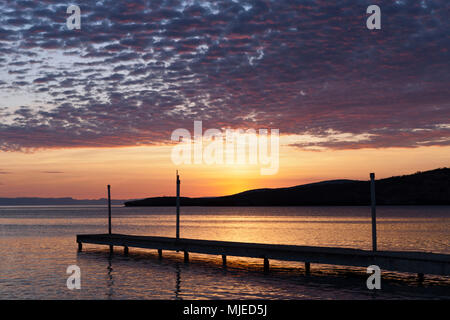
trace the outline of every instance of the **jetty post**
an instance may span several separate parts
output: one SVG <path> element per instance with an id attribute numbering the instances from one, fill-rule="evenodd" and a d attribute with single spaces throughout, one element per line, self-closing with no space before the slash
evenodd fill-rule
<path id="1" fill-rule="evenodd" d="M 374 173 L 370 173 L 371 185 L 371 209 L 372 229 L 372 251 L 376 252 L 377 250 L 377 245 L 376 224 L 376 210 L 375 189 L 375 175 Z"/>
<path id="2" fill-rule="evenodd" d="M 111 221 L 111 194 L 110 189 L 111 189 L 110 185 L 107 186 L 108 192 L 108 233 L 110 236 L 112 232 Z M 114 253 L 113 252 L 113 245 L 111 245 L 109 246 L 110 254 Z"/>
<path id="3" fill-rule="evenodd" d="M 111 233 L 111 200 L 110 185 L 107 186 L 108 192 L 108 231 L 110 235 Z"/>
<path id="4" fill-rule="evenodd" d="M 176 240 L 179 240 L 180 234 L 180 229 L 179 231 L 180 223 L 180 181 L 178 173 L 178 169 L 176 175 L 176 181 Z"/>

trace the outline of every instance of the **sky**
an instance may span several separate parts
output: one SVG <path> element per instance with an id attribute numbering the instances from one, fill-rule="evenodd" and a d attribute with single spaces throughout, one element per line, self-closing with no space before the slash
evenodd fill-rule
<path id="1" fill-rule="evenodd" d="M 379 178 L 450 166 L 450 69 L 449 4 L 447 0 L 399 1 L 230 0 L 198 1 L 159 0 L 143 1 L 1 1 L 0 7 L 0 197 L 31 196 L 89 198 L 104 197 L 106 184 L 111 184 L 115 198 L 135 198 L 173 194 L 175 189 L 175 170 L 179 169 L 182 176 L 182 195 L 193 196 L 229 194 L 253 188 L 289 186 L 330 179 L 366 179 L 374 171 Z M 278 129 L 280 133 L 279 169 L 275 175 L 263 176 L 258 165 L 242 164 L 236 165 L 174 164 L 171 158 L 173 131 L 181 127 L 193 132 L 194 121 L 202 121 L 204 129 Z M 368 30 L 366 8 L 375 3 L 381 8 L 381 30 Z M 68 30 L 66 9 L 75 3 L 81 8 L 81 29 Z"/>

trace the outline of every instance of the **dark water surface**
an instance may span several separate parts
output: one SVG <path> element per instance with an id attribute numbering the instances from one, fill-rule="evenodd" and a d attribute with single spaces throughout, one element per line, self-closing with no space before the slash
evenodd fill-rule
<path id="1" fill-rule="evenodd" d="M 190 264 L 184 264 L 181 253 L 164 252 L 164 258 L 159 261 L 156 250 L 141 250 L 130 248 L 130 256 L 124 256 L 119 248 L 111 257 L 105 246 L 85 245 L 82 252 L 78 254 L 75 239 L 76 234 L 107 232 L 107 210 L 102 206 L 51 206 L 45 207 L 0 207 L 0 299 L 436 299 L 450 299 L 450 278 L 426 275 L 424 284 L 418 283 L 415 275 L 382 271 L 382 290 L 372 291 L 366 288 L 367 273 L 364 268 L 328 266 L 312 264 L 310 276 L 304 275 L 304 264 L 294 262 L 270 261 L 271 273 L 263 274 L 261 259 L 229 257 L 227 269 L 222 268 L 220 256 L 190 254 Z M 181 216 L 181 237 L 212 240 L 341 247 L 371 249 L 370 207 L 237 207 L 230 208 L 184 207 Z M 450 206 L 431 207 L 425 206 L 386 207 L 377 207 L 378 250 L 424 251 L 450 254 Z M 175 208 L 135 208 L 113 207 L 113 232 L 141 235 L 175 236 Z M 81 290 L 68 290 L 66 268 L 70 265 L 78 265 L 81 269 Z"/>

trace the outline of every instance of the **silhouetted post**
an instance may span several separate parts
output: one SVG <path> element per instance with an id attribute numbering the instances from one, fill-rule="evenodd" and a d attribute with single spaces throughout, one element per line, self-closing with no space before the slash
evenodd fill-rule
<path id="1" fill-rule="evenodd" d="M 180 223 L 180 181 L 179 176 L 177 170 L 177 176 L 176 185 L 177 183 L 176 190 L 176 239 L 179 240 L 180 234 L 180 229 L 179 231 Z"/>
<path id="2" fill-rule="evenodd" d="M 227 262 L 227 258 L 226 255 L 222 255 L 222 263 L 223 267 L 226 267 Z"/>
<path id="3" fill-rule="evenodd" d="M 424 274 L 422 273 L 418 273 L 418 280 L 421 284 L 424 280 Z"/>
<path id="4" fill-rule="evenodd" d="M 158 249 L 158 255 L 159 259 L 162 259 L 162 249 Z"/>
<path id="5" fill-rule="evenodd" d="M 184 262 L 187 263 L 189 262 L 189 253 L 186 251 L 184 251 Z"/>
<path id="6" fill-rule="evenodd" d="M 110 189 L 110 185 L 107 186 L 108 190 L 108 229 L 110 235 L 111 233 L 111 198 Z"/>
<path id="7" fill-rule="evenodd" d="M 310 274 L 310 262 L 305 262 L 305 274 L 308 275 Z"/>
<path id="8" fill-rule="evenodd" d="M 264 272 L 269 272 L 269 267 L 270 269 L 269 264 L 269 259 L 265 257 L 264 258 Z"/>
<path id="9" fill-rule="evenodd" d="M 370 173 L 371 185 L 371 207 L 372 227 L 372 242 L 373 252 L 377 251 L 377 245 L 376 224 L 376 210 L 375 189 L 375 175 L 374 173 Z"/>

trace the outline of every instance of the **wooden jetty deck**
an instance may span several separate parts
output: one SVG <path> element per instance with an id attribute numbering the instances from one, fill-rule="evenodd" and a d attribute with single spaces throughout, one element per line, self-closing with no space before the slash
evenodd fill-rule
<path id="1" fill-rule="evenodd" d="M 250 243 L 223 241 L 215 241 L 190 239 L 148 236 L 140 236 L 117 234 L 87 234 L 76 236 L 79 251 L 82 251 L 82 244 L 108 245 L 112 251 L 114 246 L 124 247 L 124 253 L 128 254 L 129 247 L 152 249 L 158 250 L 160 259 L 164 250 L 184 252 L 184 261 L 189 262 L 189 253 L 196 253 L 222 256 L 223 264 L 226 265 L 226 256 L 261 258 L 264 262 L 264 270 L 269 271 L 269 259 L 288 261 L 297 261 L 305 263 L 305 272 L 310 273 L 310 263 L 349 266 L 367 267 L 371 265 L 378 265 L 380 269 L 400 272 L 417 273 L 421 280 L 425 274 L 450 276 L 450 255 L 421 252 L 374 251 L 346 248 L 323 247 L 271 244 Z"/>

